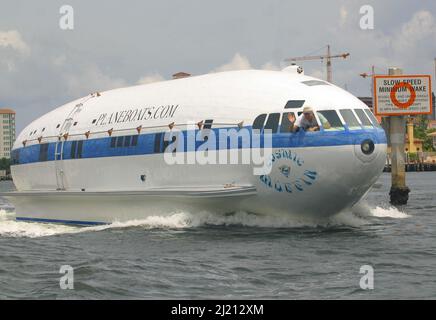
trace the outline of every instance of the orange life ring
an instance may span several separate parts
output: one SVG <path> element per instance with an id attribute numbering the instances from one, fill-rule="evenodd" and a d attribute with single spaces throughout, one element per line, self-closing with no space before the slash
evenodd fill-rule
<path id="1" fill-rule="evenodd" d="M 393 104 L 399 108 L 404 109 L 406 109 L 410 107 L 414 102 L 416 98 L 416 93 L 413 87 L 410 83 L 402 82 L 398 82 L 400 83 L 395 84 L 392 89 L 390 93 L 390 97 Z M 396 93 L 401 87 L 406 87 L 410 92 L 410 96 L 408 100 L 405 102 L 400 102 L 396 97 Z"/>

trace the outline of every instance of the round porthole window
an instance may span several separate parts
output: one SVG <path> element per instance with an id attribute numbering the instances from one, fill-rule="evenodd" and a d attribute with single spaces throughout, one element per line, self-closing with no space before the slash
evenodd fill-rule
<path id="1" fill-rule="evenodd" d="M 373 153 L 375 148 L 374 142 L 368 138 L 361 143 L 361 149 L 364 154 L 369 155 Z"/>

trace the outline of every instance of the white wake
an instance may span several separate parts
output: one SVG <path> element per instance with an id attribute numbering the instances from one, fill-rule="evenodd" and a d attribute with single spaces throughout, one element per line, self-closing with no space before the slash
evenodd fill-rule
<path id="1" fill-rule="evenodd" d="M 411 216 L 406 213 L 393 206 L 387 205 L 383 207 L 380 206 L 372 207 L 365 201 L 361 201 L 353 207 L 352 211 L 356 216 L 363 217 L 371 217 L 386 218 L 401 219 L 408 218 Z"/>
<path id="2" fill-rule="evenodd" d="M 147 229 L 179 229 L 192 228 L 204 226 L 236 226 L 270 228 L 302 228 L 307 227 L 311 228 L 322 227 L 327 228 L 344 226 L 357 228 L 372 223 L 370 217 L 400 219 L 410 217 L 405 213 L 400 211 L 394 207 L 371 207 L 367 203 L 363 202 L 357 205 L 350 211 L 342 212 L 332 217 L 324 219 L 311 219 L 292 216 L 288 215 L 284 216 L 267 216 L 251 214 L 246 212 L 238 212 L 226 215 L 217 214 L 212 212 L 202 212 L 193 214 L 188 212 L 176 212 L 167 216 L 150 216 L 144 219 L 136 220 L 132 220 L 125 222 L 115 222 L 107 225 L 87 227 L 80 227 L 55 224 L 15 221 L 15 213 L 0 210 L 0 237 L 25 237 L 34 238 L 48 236 L 53 236 L 63 234 L 73 234 L 87 232 L 136 227 Z"/>

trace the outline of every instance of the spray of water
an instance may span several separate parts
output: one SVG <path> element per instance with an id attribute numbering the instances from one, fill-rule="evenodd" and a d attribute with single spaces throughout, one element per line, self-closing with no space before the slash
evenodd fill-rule
<path id="1" fill-rule="evenodd" d="M 50 236 L 58 234 L 69 233 L 73 232 L 79 228 L 63 225 L 52 224 L 32 223 L 15 221 L 15 213 L 3 210 L 0 210 L 0 237 L 30 237 L 32 238 L 37 237 Z"/>
<path id="2" fill-rule="evenodd" d="M 361 201 L 353 207 L 352 212 L 355 216 L 362 217 L 371 217 L 386 218 L 401 219 L 410 217 L 406 212 L 401 211 L 397 208 L 389 205 L 372 207 L 365 201 Z"/>
<path id="3" fill-rule="evenodd" d="M 28 237 L 33 238 L 37 237 L 52 236 L 62 234 L 74 234 L 78 233 L 137 227 L 145 229 L 179 229 L 192 228 L 211 225 L 218 226 L 237 226 L 267 228 L 301 228 L 306 227 L 311 228 L 320 227 L 324 228 L 345 226 L 348 227 L 358 228 L 370 223 L 372 217 L 381 218 L 385 218 L 400 219 L 410 217 L 405 213 L 393 207 L 371 207 L 365 202 L 361 202 L 349 210 L 339 213 L 332 217 L 324 219 L 311 219 L 287 215 L 285 216 L 276 216 L 256 215 L 241 211 L 226 215 L 217 214 L 212 212 L 188 213 L 190 212 L 177 212 L 164 216 L 150 216 L 144 219 L 136 220 L 132 220 L 125 222 L 115 222 L 107 225 L 88 227 L 80 227 L 52 224 L 15 221 L 15 213 L 0 210 L 0 237 Z"/>

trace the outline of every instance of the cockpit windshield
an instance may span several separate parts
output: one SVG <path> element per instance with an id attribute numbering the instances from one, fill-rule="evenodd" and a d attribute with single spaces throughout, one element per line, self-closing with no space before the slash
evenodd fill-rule
<path id="1" fill-rule="evenodd" d="M 375 116 L 368 109 L 351 109 L 329 110 L 322 110 L 314 111 L 311 107 L 306 107 L 301 111 L 288 111 L 281 113 L 260 114 L 253 122 L 253 128 L 261 131 L 267 129 L 274 133 L 290 133 L 298 131 L 337 131 L 354 130 L 359 130 L 370 127 L 380 126 Z"/>
<path id="2" fill-rule="evenodd" d="M 370 119 L 374 126 L 378 127 L 382 127 L 381 126 L 378 121 L 377 119 L 371 111 L 372 110 L 367 109 L 364 109 L 366 114 Z"/>
<path id="3" fill-rule="evenodd" d="M 355 109 L 355 111 L 362 124 L 365 128 L 372 128 L 373 126 L 371 122 L 365 113 L 363 109 Z"/>
<path id="4" fill-rule="evenodd" d="M 347 125 L 349 130 L 357 130 L 362 129 L 358 120 L 351 109 L 341 109 L 340 112 L 344 120 Z"/>
<path id="5" fill-rule="evenodd" d="M 325 110 L 321 111 L 318 111 L 317 113 L 320 120 L 322 126 L 324 130 L 329 131 L 338 131 L 345 130 L 344 126 L 336 111 L 334 110 Z"/>

